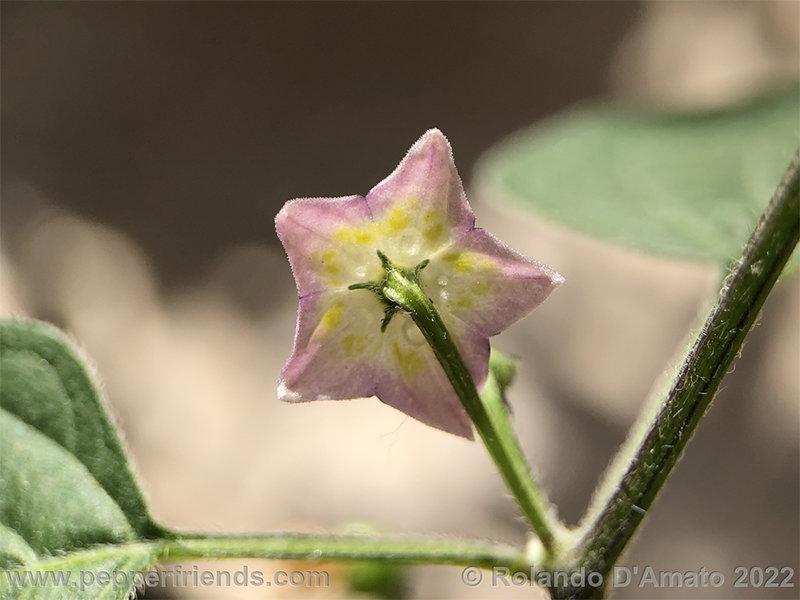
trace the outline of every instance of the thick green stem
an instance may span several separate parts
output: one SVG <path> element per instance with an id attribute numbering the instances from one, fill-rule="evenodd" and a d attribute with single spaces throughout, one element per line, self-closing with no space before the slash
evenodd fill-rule
<path id="1" fill-rule="evenodd" d="M 627 465 L 616 482 L 600 484 L 606 491 L 598 504 L 599 511 L 587 515 L 585 532 L 571 552 L 569 561 L 572 566 L 607 575 L 631 538 L 681 454 L 711 402 L 722 380 L 740 349 L 764 302 L 797 244 L 800 227 L 800 151 L 798 151 L 781 183 L 738 260 L 723 284 L 718 300 L 708 316 L 704 326 L 689 350 L 663 402 L 647 428 L 635 428 L 625 446 L 629 450 L 615 463 Z M 602 597 L 603 589 L 586 588 L 551 590 L 555 598 L 581 598 Z M 611 469 L 608 475 L 613 478 L 618 471 Z"/>
<path id="2" fill-rule="evenodd" d="M 424 264 L 413 273 L 394 267 L 385 256 L 381 255 L 387 275 L 381 291 L 388 300 L 409 313 L 430 346 L 466 410 L 506 483 L 542 544 L 547 556 L 552 557 L 555 553 L 556 542 L 548 506 L 533 478 L 518 441 L 511 428 L 504 409 L 490 408 L 482 401 L 470 374 L 450 334 L 431 301 L 422 290 L 417 281 L 416 274 Z"/>

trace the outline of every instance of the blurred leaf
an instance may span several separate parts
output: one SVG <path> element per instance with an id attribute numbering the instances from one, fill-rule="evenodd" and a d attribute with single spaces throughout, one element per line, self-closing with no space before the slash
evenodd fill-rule
<path id="1" fill-rule="evenodd" d="M 94 586 L 81 591 L 73 587 L 11 586 L 10 574 L 50 568 L 63 571 L 125 567 L 129 571 L 141 571 L 152 561 L 155 544 L 134 544 L 141 539 L 158 537 L 163 531 L 151 520 L 117 435 L 107 415 L 101 398 L 78 354 L 57 330 L 40 322 L 4 320 L 0 322 L 0 568 L 20 567 L 0 579 L 0 596 L 18 598 L 127 598 L 128 587 L 113 591 L 109 586 Z"/>
<path id="2" fill-rule="evenodd" d="M 375 598 L 380 598 L 396 600 L 408 597 L 408 589 L 406 581 L 407 570 L 400 565 L 387 562 L 365 561 L 352 563 L 348 569 L 348 581 L 350 591 L 355 595 L 365 595 Z"/>
<path id="3" fill-rule="evenodd" d="M 512 356 L 496 349 L 492 346 L 490 355 L 489 368 L 491 374 L 497 381 L 500 387 L 501 392 L 511 385 L 516 375 L 516 359 Z"/>
<path id="4" fill-rule="evenodd" d="M 382 561 L 355 561 L 347 566 L 347 579 L 349 591 L 355 596 L 365 596 L 396 600 L 408 598 L 407 569 L 403 566 L 397 563 Z M 380 534 L 379 530 L 370 524 L 362 522 L 350 522 L 338 529 L 341 533 L 352 535 L 375 536 Z"/>
<path id="5" fill-rule="evenodd" d="M 614 108 L 588 108 L 571 112 L 519 134 L 489 151 L 476 168 L 476 184 L 481 194 L 490 199 L 510 199 L 554 221 L 580 231 L 649 252 L 683 258 L 714 261 L 726 266 L 739 255 L 762 210 L 771 198 L 800 141 L 800 99 L 796 88 L 734 109 L 702 114 L 641 114 Z M 797 252 L 786 270 L 798 267 Z"/>

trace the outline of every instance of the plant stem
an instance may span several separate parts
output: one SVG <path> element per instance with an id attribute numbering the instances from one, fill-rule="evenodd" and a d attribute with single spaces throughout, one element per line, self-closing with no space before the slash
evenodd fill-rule
<path id="1" fill-rule="evenodd" d="M 479 395 L 471 376 L 450 334 L 431 301 L 419 286 L 416 274 L 424 264 L 416 269 L 414 273 L 395 267 L 382 255 L 387 275 L 381 290 L 387 299 L 409 313 L 432 349 L 477 430 L 508 487 L 516 499 L 534 531 L 539 538 L 547 556 L 553 557 L 556 550 L 555 536 L 552 528 L 549 508 L 533 478 L 519 443 L 510 426 L 504 406 L 497 407 L 497 402 L 485 404 Z"/>
<path id="2" fill-rule="evenodd" d="M 177 539 L 163 542 L 158 555 L 159 561 L 175 561 L 193 558 L 252 558 L 321 561 L 341 561 L 345 560 L 419 564 L 462 565 L 486 568 L 505 566 L 515 569 L 528 569 L 528 559 L 523 551 L 504 545 L 467 541 L 398 537 L 393 538 L 368 535 L 334 535 L 287 533 L 244 535 L 177 534 Z"/>
<path id="3" fill-rule="evenodd" d="M 719 298 L 694 342 L 649 427 L 640 431 L 635 428 L 624 448 L 631 449 L 631 456 L 622 456 L 615 463 L 628 465 L 614 486 L 600 485 L 609 492 L 598 513 L 587 515 L 587 528 L 570 553 L 569 561 L 573 566 L 607 575 L 631 538 L 681 454 L 711 402 L 730 365 L 739 352 L 767 297 L 798 242 L 800 221 L 800 150 L 798 150 L 774 196 L 759 221 L 742 254 L 723 283 Z M 586 587 L 551 590 L 554 598 L 581 598 L 602 597 L 603 589 Z M 608 476 L 615 476 L 612 468 Z"/>

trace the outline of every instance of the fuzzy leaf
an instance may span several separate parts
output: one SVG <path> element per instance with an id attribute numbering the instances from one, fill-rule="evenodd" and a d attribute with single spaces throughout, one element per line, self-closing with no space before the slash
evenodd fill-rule
<path id="1" fill-rule="evenodd" d="M 26 572 L 50 568 L 67 572 L 80 563 L 83 570 L 124 564 L 127 570 L 139 571 L 147 567 L 154 557 L 140 546 L 131 554 L 131 543 L 161 535 L 162 531 L 151 519 L 116 432 L 107 415 L 102 398 L 73 346 L 55 329 L 40 322 L 5 320 L 0 321 L 0 569 L 15 569 L 0 576 L 0 596 L 18 598 L 127 598 L 129 588 L 114 590 L 107 586 L 95 586 L 80 590 L 72 586 L 13 586 L 12 578 Z M 54 561 L 60 566 L 45 567 Z"/>
<path id="2" fill-rule="evenodd" d="M 567 227 L 644 251 L 688 259 L 713 261 L 725 266 L 738 256 L 761 212 L 768 202 L 800 141 L 800 102 L 797 89 L 764 97 L 747 105 L 715 112 L 688 114 L 636 113 L 615 108 L 587 108 L 573 111 L 521 133 L 489 151 L 476 168 L 476 185 L 483 198 L 508 199 Z M 797 252 L 787 269 L 796 269 L 799 261 Z"/>

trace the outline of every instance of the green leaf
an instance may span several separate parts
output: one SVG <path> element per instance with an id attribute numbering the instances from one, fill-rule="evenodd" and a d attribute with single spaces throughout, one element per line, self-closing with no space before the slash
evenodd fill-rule
<path id="1" fill-rule="evenodd" d="M 87 569 L 123 566 L 136 572 L 147 567 L 156 555 L 145 552 L 141 544 L 131 553 L 132 543 L 166 534 L 151 519 L 116 432 L 107 415 L 102 398 L 77 353 L 60 332 L 41 322 L 0 320 L 0 569 L 17 568 L 0 579 L 0 598 L 126 598 L 129 588 L 114 590 L 107 586 L 95 586 L 79 592 L 69 586 L 14 586 L 10 577 L 45 568 L 55 560 L 65 572 L 80 564 Z"/>
<path id="2" fill-rule="evenodd" d="M 0 573 L 0 598 L 18 600 L 119 600 L 128 599 L 134 587 L 143 587 L 144 578 L 141 574 L 159 553 L 163 544 L 159 542 L 146 542 L 109 546 L 99 546 L 87 551 L 72 552 L 63 556 L 44 559 L 21 568 Z"/>
<path id="3" fill-rule="evenodd" d="M 3 409 L 0 413 L 0 451 L 2 470 L 0 474 L 0 488 L 3 492 L 0 502 L 0 516 L 4 525 L 18 534 L 38 557 L 54 551 L 85 548 L 95 544 L 124 542 L 134 539 L 133 530 L 119 507 L 79 461 L 62 447 Z"/>
<path id="4" fill-rule="evenodd" d="M 489 367 L 490 375 L 497 381 L 501 395 L 505 393 L 505 389 L 511 385 L 516 375 L 516 365 L 515 358 L 492 347 L 490 355 Z"/>
<path id="5" fill-rule="evenodd" d="M 772 195 L 800 141 L 800 100 L 797 89 L 762 98 L 747 105 L 711 113 L 681 114 L 636 113 L 618 108 L 601 107 L 578 109 L 523 132 L 487 152 L 476 168 L 475 183 L 483 198 L 508 199 L 529 208 L 551 220 L 577 230 L 644 251 L 688 259 L 709 260 L 726 266 L 739 255 L 758 217 Z M 791 266 L 798 266 L 797 252 Z"/>
<path id="6" fill-rule="evenodd" d="M 347 576 L 349 590 L 354 596 L 367 595 L 373 598 L 400 599 L 408 597 L 407 583 L 405 570 L 399 565 L 387 562 L 368 562 L 355 562 L 349 567 Z"/>
<path id="7" fill-rule="evenodd" d="M 405 568 L 396 562 L 382 561 L 354 561 L 347 568 L 346 577 L 350 593 L 354 596 L 368 596 L 374 598 L 401 599 L 408 597 L 407 573 Z M 376 536 L 380 533 L 377 528 L 362 522 L 351 522 L 341 528 L 342 533 L 351 535 Z"/>

